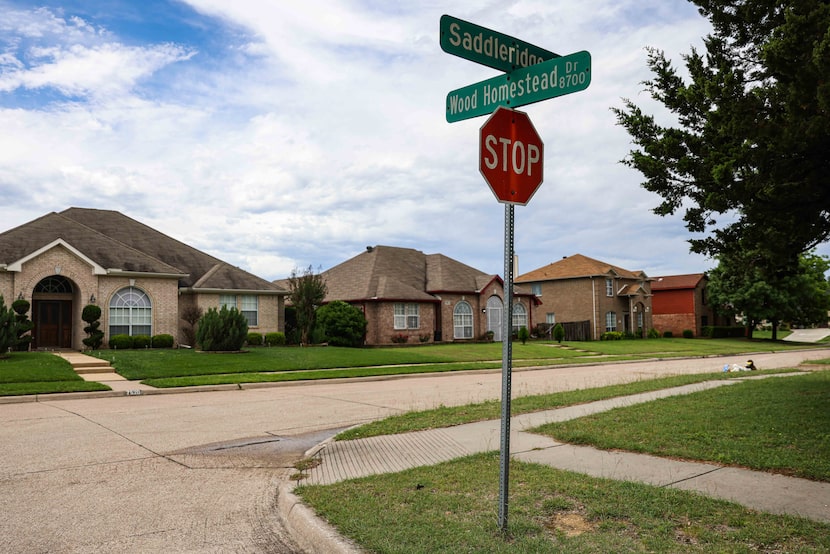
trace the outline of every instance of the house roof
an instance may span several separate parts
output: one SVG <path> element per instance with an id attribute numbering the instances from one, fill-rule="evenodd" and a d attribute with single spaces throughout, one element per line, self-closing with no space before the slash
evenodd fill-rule
<path id="1" fill-rule="evenodd" d="M 644 271 L 633 272 L 580 254 L 575 254 L 519 276 L 514 280 L 518 283 L 522 283 L 588 277 L 606 277 L 611 276 L 632 279 L 648 279 Z"/>
<path id="2" fill-rule="evenodd" d="M 434 294 L 447 293 L 476 293 L 499 276 L 487 274 L 441 254 L 426 254 L 414 249 L 386 246 L 367 247 L 364 252 L 322 273 L 328 289 L 325 301 L 394 300 L 436 302 Z"/>
<path id="3" fill-rule="evenodd" d="M 693 289 L 697 287 L 701 280 L 705 278 L 705 273 L 697 273 L 693 274 L 688 274 L 656 277 L 652 282 L 651 287 L 652 291 L 664 290 Z"/>
<path id="4" fill-rule="evenodd" d="M 116 211 L 78 208 L 70 208 L 59 213 L 52 212 L 30 222 L 0 234 L 0 264 L 9 267 L 44 248 L 60 246 L 70 249 L 96 266 L 97 271 L 103 273 L 146 273 L 178 278 L 180 287 L 201 289 L 267 291 L 279 294 L 285 292 L 276 285 L 178 241 Z"/>

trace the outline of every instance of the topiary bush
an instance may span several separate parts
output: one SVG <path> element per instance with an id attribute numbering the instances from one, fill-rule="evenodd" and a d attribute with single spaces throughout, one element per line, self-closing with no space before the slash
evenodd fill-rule
<path id="1" fill-rule="evenodd" d="M 220 310 L 211 307 L 203 316 L 198 327 L 196 337 L 198 343 L 203 351 L 240 351 L 248 335 L 248 325 L 245 316 L 234 307 L 223 306 Z"/>
<path id="2" fill-rule="evenodd" d="M 522 344 L 526 344 L 527 340 L 531 337 L 529 331 L 526 326 L 521 326 L 519 330 L 518 331 L 518 338 L 521 342 Z"/>
<path id="3" fill-rule="evenodd" d="M 29 318 L 27 314 L 31 305 L 26 299 L 18 299 L 13 302 L 11 306 L 16 315 L 17 329 L 17 343 L 14 349 L 18 351 L 28 351 L 33 338 L 31 332 L 34 328 L 34 323 Z"/>
<path id="4" fill-rule="evenodd" d="M 247 334 L 246 343 L 250 346 L 261 346 L 263 343 L 263 336 L 261 333 L 251 332 Z"/>
<path id="5" fill-rule="evenodd" d="M 557 323 L 554 327 L 552 332 L 554 340 L 555 340 L 560 344 L 565 337 L 565 331 L 564 327 L 561 323 Z"/>
<path id="6" fill-rule="evenodd" d="M 688 329 L 684 329 L 682 332 L 683 339 L 684 338 L 694 338 L 694 333 L 692 330 Z"/>
<path id="7" fill-rule="evenodd" d="M 325 341 L 334 346 L 357 347 L 362 346 L 367 328 L 367 321 L 362 311 L 354 306 L 342 301 L 334 301 L 320 307 L 316 314 L 316 326 L 322 333 Z"/>
<path id="8" fill-rule="evenodd" d="M 273 332 L 265 334 L 265 346 L 280 346 L 286 344 L 286 335 L 281 332 Z"/>
<path id="9" fill-rule="evenodd" d="M 132 348 L 137 349 L 142 349 L 149 348 L 152 343 L 152 339 L 150 335 L 134 335 Z"/>
<path id="10" fill-rule="evenodd" d="M 151 347 L 155 349 L 168 348 L 172 348 L 174 344 L 174 337 L 169 334 L 157 334 L 152 337 L 151 342 Z"/>
<path id="11" fill-rule="evenodd" d="M 118 334 L 110 337 L 109 342 L 109 348 L 114 349 L 129 349 L 133 347 L 133 337 L 126 334 Z"/>
<path id="12" fill-rule="evenodd" d="M 17 319 L 13 310 L 7 308 L 2 295 L 0 295 L 0 359 L 9 356 L 8 352 L 16 346 L 18 340 L 17 325 Z"/>
<path id="13" fill-rule="evenodd" d="M 81 319 L 88 324 L 83 329 L 88 336 L 82 340 L 83 344 L 91 349 L 98 350 L 103 342 L 104 334 L 100 329 L 100 318 L 102 312 L 100 307 L 94 304 L 89 304 L 83 308 Z"/>

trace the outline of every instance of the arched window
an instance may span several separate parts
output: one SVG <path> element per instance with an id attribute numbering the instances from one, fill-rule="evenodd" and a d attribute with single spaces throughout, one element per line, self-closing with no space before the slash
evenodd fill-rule
<path id="1" fill-rule="evenodd" d="M 110 336 L 121 334 L 132 335 L 152 335 L 152 309 L 150 300 L 147 294 L 143 291 L 134 287 L 126 287 L 116 292 L 110 301 L 109 310 L 109 324 Z"/>
<path id="2" fill-rule="evenodd" d="M 454 334 L 454 338 L 459 339 L 469 339 L 473 338 L 473 311 L 471 305 L 465 301 L 460 301 L 455 307 L 453 312 Z"/>
<path id="3" fill-rule="evenodd" d="M 73 291 L 72 283 L 65 277 L 58 275 L 52 275 L 54 276 L 47 277 L 40 281 L 35 287 L 34 292 L 37 293 L 72 293 Z"/>
<path id="4" fill-rule="evenodd" d="M 518 302 L 513 304 L 513 310 L 512 325 L 515 330 L 518 330 L 522 327 L 527 327 L 528 325 L 527 311 L 524 305 Z"/>

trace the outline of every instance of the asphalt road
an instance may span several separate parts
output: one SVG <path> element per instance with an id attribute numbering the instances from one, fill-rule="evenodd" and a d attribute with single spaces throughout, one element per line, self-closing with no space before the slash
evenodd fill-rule
<path id="1" fill-rule="evenodd" d="M 299 551 L 282 531 L 275 507 L 278 482 L 294 473 L 292 464 L 309 447 L 347 426 L 410 410 L 468 403 L 500 397 L 500 372 L 464 373 L 394 379 L 304 384 L 227 391 L 115 397 L 0 404 L 0 551 L 17 553 L 230 552 L 251 553 Z M 659 375 L 719 371 L 725 363 L 745 363 L 745 356 L 599 365 L 514 372 L 511 386 L 515 396 L 628 382 Z M 793 367 L 806 360 L 830 357 L 828 350 L 751 355 L 758 368 Z"/>

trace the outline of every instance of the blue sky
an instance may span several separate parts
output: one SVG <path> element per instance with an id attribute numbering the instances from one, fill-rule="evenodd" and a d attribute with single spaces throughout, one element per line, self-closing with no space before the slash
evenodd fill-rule
<path id="1" fill-rule="evenodd" d="M 700 42 L 709 24 L 682 0 L 544 0 L 431 2 L 208 0 L 102 0 L 26 2 L 0 0 L 0 197 L 3 203 L 0 231 L 72 206 L 116 210 L 268 279 L 284 278 L 295 268 L 329 268 L 376 244 L 402 246 L 450 256 L 489 273 L 503 273 L 503 211 L 478 172 L 479 129 L 486 117 L 448 124 L 443 113 L 447 92 L 496 75 L 496 71 L 444 53 L 439 46 L 439 19 L 445 13 L 522 39 L 563 55 L 587 49 L 592 55 L 592 82 L 588 90 L 524 107 L 545 143 L 545 182 L 527 206 L 516 208 L 515 234 L 520 274 L 577 252 L 653 276 L 708 270 L 714 262 L 688 253 L 688 235 L 679 217 L 661 219 L 650 211 L 660 200 L 640 187 L 641 175 L 619 163 L 631 146 L 609 108 L 627 96 L 663 117 L 667 116 L 643 94 L 641 82 L 647 78 L 645 46 L 659 47 L 676 59 Z"/>

